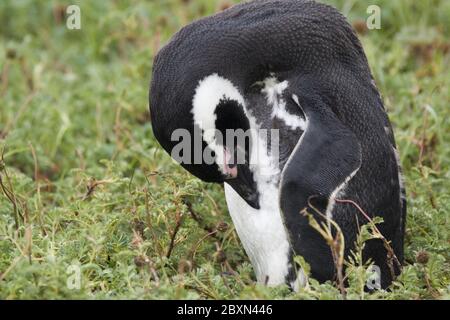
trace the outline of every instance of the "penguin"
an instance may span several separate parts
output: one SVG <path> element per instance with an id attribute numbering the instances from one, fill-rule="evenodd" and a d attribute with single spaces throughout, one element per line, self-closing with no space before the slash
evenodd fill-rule
<path id="1" fill-rule="evenodd" d="M 336 280 L 337 270 L 330 247 L 324 238 L 311 224 L 311 217 L 320 223 L 334 222 L 339 228 L 345 243 L 344 256 L 350 257 L 362 225 L 377 217 L 383 218 L 378 228 L 385 239 L 369 239 L 363 249 L 364 261 L 378 266 L 381 287 L 386 289 L 401 270 L 406 216 L 406 201 L 398 153 L 391 125 L 362 47 L 354 31 L 345 18 L 334 7 L 307 0 L 256 0 L 236 5 L 214 15 L 200 19 L 182 28 L 158 53 L 154 59 L 149 98 L 153 134 L 163 148 L 171 155 L 179 142 L 173 133 L 181 129 L 193 135 L 200 133 L 200 143 L 183 151 L 183 156 L 200 151 L 211 156 L 212 161 L 179 161 L 182 167 L 203 181 L 223 184 L 227 205 L 237 233 L 254 269 L 257 282 L 271 286 L 286 284 L 294 291 L 307 284 L 307 275 L 293 258 L 300 255 L 311 266 L 309 275 L 320 282 Z M 245 133 L 244 140 L 227 135 L 228 131 Z"/>

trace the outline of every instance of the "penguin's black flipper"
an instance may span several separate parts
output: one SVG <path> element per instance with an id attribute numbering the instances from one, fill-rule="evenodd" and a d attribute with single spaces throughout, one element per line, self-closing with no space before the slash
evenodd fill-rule
<path id="1" fill-rule="evenodd" d="M 280 206 L 295 254 L 303 256 L 310 265 L 312 276 L 320 281 L 325 281 L 334 277 L 335 270 L 330 249 L 321 235 L 310 226 L 308 218 L 300 213 L 310 203 L 325 215 L 330 198 L 336 194 L 357 172 L 361 164 L 361 147 L 354 133 L 338 119 L 331 109 L 321 101 L 320 97 L 314 96 L 297 96 L 293 94 L 291 103 L 296 103 L 302 110 L 306 117 L 307 123 L 305 131 L 299 140 L 284 168 L 281 175 L 280 190 Z M 321 220 L 320 215 L 314 215 L 314 210 L 308 210 L 316 219 Z"/>

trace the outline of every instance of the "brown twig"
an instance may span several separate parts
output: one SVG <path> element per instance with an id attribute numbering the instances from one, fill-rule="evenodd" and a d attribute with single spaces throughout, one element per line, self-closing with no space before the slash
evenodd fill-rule
<path id="1" fill-rule="evenodd" d="M 190 285 L 185 285 L 183 286 L 187 289 L 191 289 L 194 290 L 203 295 L 209 298 L 214 300 L 218 298 L 207 292 L 207 291 L 196 286 Z"/>
<path id="2" fill-rule="evenodd" d="M 198 225 L 214 238 L 222 243 L 223 239 L 219 236 L 218 236 L 216 231 L 218 231 L 217 228 L 212 227 L 205 224 L 202 220 L 200 216 L 193 210 L 192 205 L 190 202 L 184 201 L 184 204 L 187 206 L 189 214 Z"/>
<path id="3" fill-rule="evenodd" d="M 177 210 L 176 217 L 176 221 L 175 219 L 176 224 L 171 236 L 171 239 L 169 247 L 167 252 L 166 257 L 167 258 L 169 259 L 171 255 L 175 245 L 175 239 L 178 232 L 181 226 L 183 217 L 183 214 L 178 211 Z"/>
<path id="4" fill-rule="evenodd" d="M 225 222 L 219 223 L 216 227 L 212 227 L 205 224 L 202 220 L 200 216 L 194 211 L 190 202 L 184 200 L 184 204 L 187 206 L 189 214 L 192 218 L 201 228 L 207 232 L 206 236 L 203 237 L 194 247 L 191 251 L 190 255 L 194 264 L 195 251 L 196 252 L 201 241 L 202 241 L 208 237 L 213 237 L 216 241 L 216 247 L 218 246 L 220 247 L 219 243 L 223 243 L 224 239 L 222 236 L 219 236 L 219 231 L 222 231 L 228 227 Z M 235 274 L 236 272 L 231 266 L 229 262 L 226 254 L 222 250 L 223 257 L 223 261 L 220 263 L 227 268 L 231 273 Z"/>
<path id="5" fill-rule="evenodd" d="M 5 162 L 4 161 L 4 151 L 3 149 L 0 159 L 0 187 L 3 193 L 7 198 L 9 200 L 13 207 L 15 226 L 17 230 L 19 227 L 19 216 L 23 221 L 23 217 L 19 209 L 18 202 L 12 185 L 11 180 L 7 171 Z M 3 179 L 2 172 L 4 176 L 8 185 L 7 187 L 5 184 Z"/>
<path id="6" fill-rule="evenodd" d="M 200 239 L 195 245 L 191 251 L 190 255 L 191 257 L 191 261 L 194 262 L 196 252 L 201 243 L 207 238 L 211 236 L 217 232 L 218 232 L 218 229 L 207 234 Z"/>
<path id="7" fill-rule="evenodd" d="M 316 207 L 312 205 L 310 201 L 313 197 L 308 197 L 308 206 L 312 208 L 316 213 L 326 221 L 326 224 L 322 222 L 321 224 L 307 211 L 307 207 L 302 210 L 301 213 L 309 218 L 309 223 L 314 229 L 320 233 L 327 243 L 331 250 L 333 261 L 335 265 L 336 269 L 337 281 L 338 287 L 344 300 L 346 299 L 346 292 L 343 268 L 344 262 L 344 258 L 345 240 L 342 232 L 338 224 L 330 218 L 321 212 Z M 331 225 L 335 228 L 336 234 L 334 237 L 331 229 Z"/>
<path id="8" fill-rule="evenodd" d="M 111 182 L 110 180 L 98 180 L 92 179 L 87 187 L 87 191 L 85 195 L 83 196 L 82 200 L 86 200 L 92 195 L 95 190 L 97 186 Z"/>
<path id="9" fill-rule="evenodd" d="M 39 198 L 40 203 L 41 185 L 39 179 L 40 178 L 38 160 L 36 152 L 34 147 L 31 142 L 28 142 L 31 151 L 34 163 L 34 178 L 36 186 L 37 193 Z M 38 218 L 42 233 L 45 237 L 47 234 L 47 232 L 42 221 L 42 217 L 40 213 L 38 217 Z"/>
<path id="10" fill-rule="evenodd" d="M 361 214 L 371 223 L 376 236 L 383 241 L 384 246 L 387 251 L 387 259 L 392 278 L 395 278 L 395 272 L 393 262 L 395 262 L 398 268 L 401 270 L 402 266 L 389 242 L 380 231 L 372 219 L 357 203 L 352 200 L 346 199 L 335 199 L 336 202 L 341 203 L 346 203 L 351 204 L 356 207 Z"/>
<path id="11" fill-rule="evenodd" d="M 434 299 L 438 299 L 440 296 L 439 292 L 434 288 L 433 287 L 431 284 L 430 278 L 426 268 L 426 266 L 422 266 L 423 270 L 424 279 L 427 287 L 428 292 L 432 295 Z"/>

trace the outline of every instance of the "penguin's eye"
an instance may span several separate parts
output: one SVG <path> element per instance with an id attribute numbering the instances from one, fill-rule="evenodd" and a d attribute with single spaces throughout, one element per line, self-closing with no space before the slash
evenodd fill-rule
<path id="1" fill-rule="evenodd" d="M 234 100 L 226 99 L 222 99 L 217 106 L 215 110 L 216 119 L 215 125 L 218 130 L 224 133 L 226 132 L 226 129 L 232 129 L 236 130 L 238 129 L 247 130 L 250 128 L 248 119 L 244 112 L 243 106 Z"/>
<path id="2" fill-rule="evenodd" d="M 215 111 L 216 115 L 216 119 L 215 126 L 222 136 L 223 145 L 229 150 L 232 158 L 229 163 L 241 164 L 248 163 L 249 153 L 251 145 L 251 135 L 249 121 L 246 115 L 245 115 L 243 107 L 236 100 L 224 100 L 226 99 L 220 101 Z"/>

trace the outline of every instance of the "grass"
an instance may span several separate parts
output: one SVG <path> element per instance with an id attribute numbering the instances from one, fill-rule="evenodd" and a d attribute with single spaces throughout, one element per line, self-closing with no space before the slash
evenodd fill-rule
<path id="1" fill-rule="evenodd" d="M 99 299 L 260 298 L 283 299 L 342 299 L 341 293 L 334 283 L 319 284 L 312 279 L 307 289 L 292 294 L 286 287 L 268 288 L 255 284 L 253 272 L 229 218 L 221 187 L 204 183 L 186 173 L 162 151 L 152 134 L 147 101 L 153 56 L 175 31 L 192 20 L 225 8 L 231 1 L 188 0 L 156 1 L 62 1 L 2 0 L 0 6 L 0 148 L 3 153 L 0 170 L 3 188 L 0 192 L 0 299 Z M 372 1 L 381 7 L 381 30 L 365 29 L 366 5 L 364 1 L 332 0 L 326 1 L 345 13 L 358 31 L 393 124 L 406 180 L 408 211 L 406 238 L 406 264 L 402 274 L 393 285 L 391 291 L 368 294 L 361 291 L 356 277 L 346 294 L 351 299 L 450 299 L 450 240 L 449 236 L 450 188 L 450 107 L 450 2 L 444 0 L 424 1 Z M 82 30 L 68 30 L 65 26 L 64 7 L 73 3 L 81 5 Z"/>

